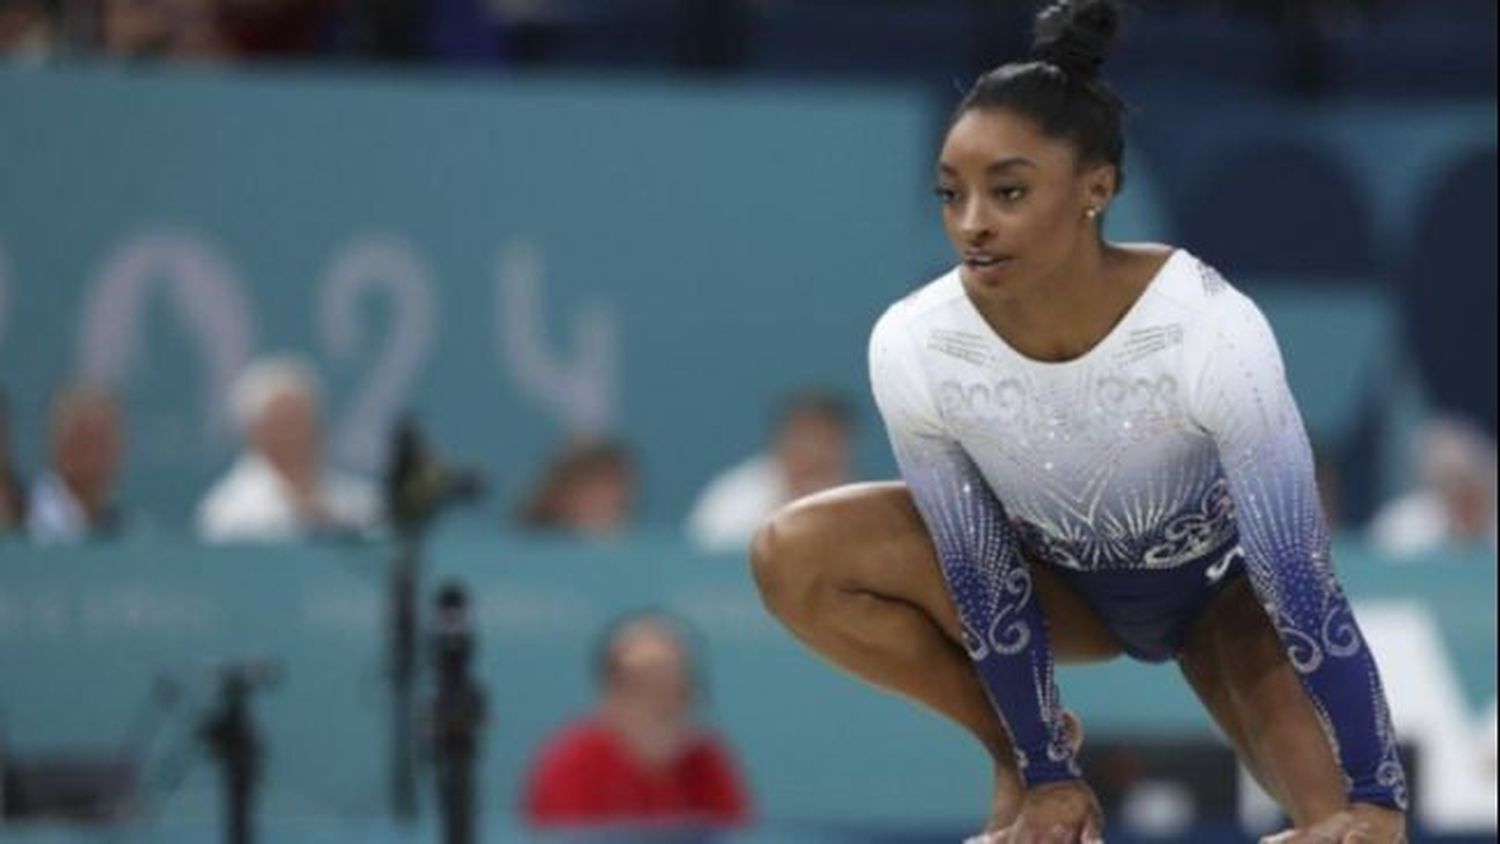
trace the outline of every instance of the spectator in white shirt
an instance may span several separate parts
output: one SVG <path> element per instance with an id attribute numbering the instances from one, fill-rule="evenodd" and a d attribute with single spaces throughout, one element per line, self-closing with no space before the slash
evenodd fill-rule
<path id="1" fill-rule="evenodd" d="M 710 482 L 691 509 L 687 525 L 688 536 L 700 547 L 713 551 L 745 550 L 758 527 L 781 506 L 794 500 L 851 481 L 852 414 L 842 397 L 818 391 L 803 391 L 784 401 L 769 449 L 726 470 Z"/>
<path id="2" fill-rule="evenodd" d="M 370 529 L 379 519 L 379 499 L 373 483 L 327 470 L 323 462 L 323 438 L 317 382 L 308 366 L 295 357 L 277 357 L 254 362 L 239 376 L 231 395 L 232 411 L 245 433 L 247 448 L 224 477 L 217 482 L 201 502 L 198 512 L 199 535 L 208 542 L 292 541 L 318 534 L 350 534 Z"/>
<path id="3" fill-rule="evenodd" d="M 27 526 L 30 539 L 41 544 L 73 543 L 114 532 L 120 526 L 112 500 L 123 451 L 124 432 L 119 405 L 114 396 L 98 385 L 76 384 L 61 391 L 54 400 L 51 412 L 51 465 L 33 484 L 28 502 Z"/>
<path id="4" fill-rule="evenodd" d="M 1430 423 L 1420 437 L 1418 457 L 1421 487 L 1385 505 L 1376 515 L 1370 526 L 1370 539 L 1381 551 L 1397 557 L 1411 557 L 1446 548 L 1496 548 L 1496 450 L 1494 440 L 1474 424 L 1460 418 L 1442 417 Z"/>

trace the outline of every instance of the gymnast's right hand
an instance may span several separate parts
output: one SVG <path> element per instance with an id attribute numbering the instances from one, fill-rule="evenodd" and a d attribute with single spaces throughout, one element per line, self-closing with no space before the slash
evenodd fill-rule
<path id="1" fill-rule="evenodd" d="M 1097 799 L 1091 789 L 1080 780 L 1046 784 L 1027 791 L 1015 823 L 998 833 L 991 833 L 987 838 L 988 844 L 1098 844 L 1102 842 L 1103 814 Z"/>

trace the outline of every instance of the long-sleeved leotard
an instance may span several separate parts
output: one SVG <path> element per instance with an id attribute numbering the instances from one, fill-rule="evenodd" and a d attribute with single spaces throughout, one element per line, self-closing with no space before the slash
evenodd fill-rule
<path id="1" fill-rule="evenodd" d="M 1185 626 L 1180 616 L 1241 560 L 1327 730 L 1354 801 L 1405 808 L 1405 782 L 1378 673 L 1332 570 L 1305 431 L 1287 385 L 1275 339 L 1259 310 L 1208 266 L 1182 250 L 1175 252 L 1120 323 L 1089 353 L 1066 363 L 1042 363 L 1020 356 L 988 328 L 951 272 L 893 306 L 877 324 L 870 343 L 872 385 L 902 473 L 934 539 L 976 669 L 1015 744 L 1023 778 L 1030 785 L 1076 777 L 1078 772 L 1064 735 L 1046 624 L 1032 590 L 1030 565 L 1051 565 L 1062 571 L 1134 656 L 1169 659 Z"/>

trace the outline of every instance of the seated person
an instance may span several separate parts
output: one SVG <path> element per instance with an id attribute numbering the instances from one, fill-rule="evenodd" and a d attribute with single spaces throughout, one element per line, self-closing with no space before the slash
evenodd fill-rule
<path id="1" fill-rule="evenodd" d="M 51 466 L 33 483 L 27 507 L 27 526 L 30 539 L 41 544 L 72 543 L 117 533 L 120 521 L 112 500 L 123 452 L 124 433 L 119 404 L 111 393 L 96 385 L 78 383 L 64 389 L 54 399 L 50 419 Z"/>
<path id="2" fill-rule="evenodd" d="M 621 825 L 670 825 L 723 827 L 744 824 L 750 816 L 749 800 L 728 748 L 693 720 L 697 694 L 688 647 L 679 630 L 663 615 L 643 614 L 627 618 L 607 631 L 596 668 L 602 697 L 595 714 L 568 725 L 546 743 L 529 773 L 523 804 L 528 822 L 539 827 Z"/>
<path id="3" fill-rule="evenodd" d="M 25 524 L 26 500 L 25 488 L 11 453 L 11 430 L 9 420 L 9 406 L 3 394 L 0 394 L 0 537 L 21 531 Z"/>
<path id="4" fill-rule="evenodd" d="M 245 434 L 246 449 L 226 475 L 213 486 L 199 505 L 197 520 L 200 537 L 209 542 L 262 541 L 287 541 L 320 534 L 347 534 L 371 529 L 379 519 L 380 499 L 373 483 L 325 469 L 323 462 L 323 436 L 318 388 L 309 368 L 296 358 L 282 357 L 253 362 L 238 378 L 231 393 L 232 412 Z"/>
<path id="5" fill-rule="evenodd" d="M 1421 487 L 1381 507 L 1369 526 L 1371 542 L 1383 552 L 1398 558 L 1412 558 L 1444 549 L 1487 549 L 1492 555 L 1496 549 L 1496 451 L 1493 439 L 1479 427 L 1461 418 L 1438 418 L 1426 427 L 1420 438 L 1418 456 Z"/>
<path id="6" fill-rule="evenodd" d="M 569 445 L 553 458 L 542 474 L 541 480 L 520 513 L 520 522 L 523 529 L 602 539 L 627 532 L 631 525 L 636 494 L 636 474 L 632 457 L 623 445 L 610 440 L 580 440 Z"/>
<path id="7" fill-rule="evenodd" d="M 795 499 L 850 482 L 852 416 L 845 402 L 837 396 L 809 390 L 789 397 L 781 409 L 770 449 L 729 468 L 710 482 L 693 506 L 687 524 L 687 533 L 697 546 L 711 551 L 746 550 L 755 531 L 772 513 Z"/>

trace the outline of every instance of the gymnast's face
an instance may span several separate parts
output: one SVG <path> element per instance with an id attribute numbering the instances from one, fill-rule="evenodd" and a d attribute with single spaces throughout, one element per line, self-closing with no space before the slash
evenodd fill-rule
<path id="1" fill-rule="evenodd" d="M 968 294 L 979 304 L 998 304 L 1037 294 L 1046 283 L 1061 272 L 1081 245 L 1098 240 L 1097 225 L 1085 212 L 1090 208 L 1102 210 L 1113 189 L 1112 167 L 1080 167 L 1074 148 L 1068 141 L 1046 137 L 1032 119 L 1005 109 L 970 109 L 957 120 L 947 134 L 938 163 L 937 186 L 946 234 L 961 259 L 961 276 Z"/>

